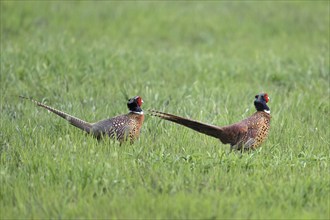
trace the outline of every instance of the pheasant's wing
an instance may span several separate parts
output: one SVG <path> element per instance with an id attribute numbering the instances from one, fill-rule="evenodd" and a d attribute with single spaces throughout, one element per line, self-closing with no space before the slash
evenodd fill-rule
<path id="1" fill-rule="evenodd" d="M 201 133 L 214 137 L 218 139 L 221 139 L 222 128 L 220 127 L 211 125 L 193 120 L 174 115 L 154 110 L 149 110 L 151 115 L 156 116 L 161 118 L 184 126 L 194 130 Z"/>
<path id="2" fill-rule="evenodd" d="M 231 144 L 232 146 L 236 146 L 233 148 L 240 148 L 244 145 L 247 140 L 249 132 L 249 128 L 247 124 L 243 122 L 239 122 L 231 125 L 221 127 L 222 131 L 220 140 L 225 144 Z"/>
<path id="3" fill-rule="evenodd" d="M 125 115 L 121 115 L 123 116 L 119 116 L 112 118 L 103 120 L 93 124 L 93 132 L 94 136 L 99 137 L 103 135 L 106 135 L 112 138 L 116 138 L 118 140 L 122 140 L 126 139 L 129 134 L 130 128 L 130 119 Z"/>

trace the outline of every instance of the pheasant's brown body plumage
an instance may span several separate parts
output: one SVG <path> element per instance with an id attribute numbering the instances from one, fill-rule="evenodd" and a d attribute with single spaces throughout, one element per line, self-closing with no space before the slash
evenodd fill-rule
<path id="1" fill-rule="evenodd" d="M 260 144 L 264 142 L 268 135 L 270 127 L 270 120 L 271 118 L 269 109 L 266 103 L 268 102 L 269 98 L 267 94 L 261 94 L 256 96 L 255 105 L 258 111 L 251 116 L 237 123 L 230 125 L 221 127 L 207 124 L 174 115 L 153 110 L 152 109 L 150 114 L 172 122 L 182 125 L 199 132 L 216 138 L 220 140 L 224 144 L 230 144 L 232 149 L 240 150 L 249 149 L 255 149 L 260 146 Z"/>
<path id="2" fill-rule="evenodd" d="M 129 113 L 100 121 L 95 123 L 91 123 L 87 122 L 63 112 L 51 107 L 29 98 L 24 97 L 20 96 L 33 102 L 37 105 L 42 107 L 50 111 L 67 120 L 71 124 L 80 129 L 90 134 L 99 139 L 104 136 L 108 136 L 121 142 L 128 140 L 132 143 L 139 137 L 141 128 L 144 120 L 144 115 L 141 106 L 143 102 L 141 97 L 137 96 L 133 98 L 128 101 L 127 105 L 130 111 Z"/>
<path id="3" fill-rule="evenodd" d="M 138 114 L 130 112 L 130 113 L 112 118 L 110 119 L 103 120 L 93 124 L 92 125 L 91 133 L 96 137 L 99 138 L 105 135 L 110 136 L 108 137 L 114 138 L 120 141 L 124 141 L 124 140 L 128 139 L 132 142 L 133 142 L 139 137 L 141 128 L 144 120 L 144 115 L 142 114 Z"/>
<path id="4" fill-rule="evenodd" d="M 264 112 L 258 111 L 251 116 L 239 122 L 232 125 L 220 127 L 222 132 L 219 138 L 222 143 L 226 144 L 230 144 L 232 148 L 237 150 L 244 149 L 253 149 L 257 148 L 260 144 L 264 142 L 268 135 L 270 127 L 270 121 L 271 117 L 270 114 Z"/>

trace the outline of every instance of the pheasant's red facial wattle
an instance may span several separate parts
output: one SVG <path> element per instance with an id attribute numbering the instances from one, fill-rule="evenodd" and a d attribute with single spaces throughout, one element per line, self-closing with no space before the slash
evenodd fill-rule
<path id="1" fill-rule="evenodd" d="M 141 107 L 143 102 L 142 98 L 139 96 L 137 96 L 136 99 L 138 106 L 140 106 Z"/>
<path id="2" fill-rule="evenodd" d="M 267 93 L 264 94 L 264 99 L 267 104 L 270 99 Z"/>

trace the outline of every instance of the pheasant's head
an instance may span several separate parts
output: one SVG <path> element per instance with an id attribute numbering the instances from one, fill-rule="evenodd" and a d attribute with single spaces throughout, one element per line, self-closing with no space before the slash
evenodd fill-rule
<path id="1" fill-rule="evenodd" d="M 267 113 L 270 113 L 270 110 L 268 106 L 267 105 L 267 104 L 270 99 L 267 93 L 261 93 L 257 95 L 256 94 L 254 104 L 257 111 L 263 111 Z"/>
<path id="2" fill-rule="evenodd" d="M 127 105 L 130 111 L 131 112 L 141 114 L 143 114 L 143 112 L 141 108 L 143 101 L 141 97 L 139 96 L 135 96 L 135 97 L 128 100 Z"/>

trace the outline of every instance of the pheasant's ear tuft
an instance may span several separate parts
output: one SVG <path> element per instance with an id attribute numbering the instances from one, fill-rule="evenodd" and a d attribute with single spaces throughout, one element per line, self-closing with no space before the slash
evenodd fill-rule
<path id="1" fill-rule="evenodd" d="M 127 104 L 131 104 L 134 103 L 135 99 L 134 101 L 134 98 L 131 98 L 130 100 L 129 98 Z"/>

